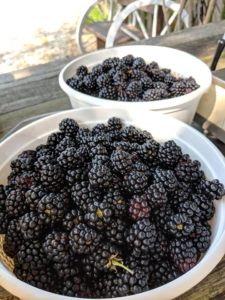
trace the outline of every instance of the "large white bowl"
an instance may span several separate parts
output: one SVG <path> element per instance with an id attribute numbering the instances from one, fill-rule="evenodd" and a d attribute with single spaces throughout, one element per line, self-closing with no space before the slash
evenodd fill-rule
<path id="1" fill-rule="evenodd" d="M 191 124 L 199 102 L 204 93 L 207 91 L 211 84 L 212 77 L 209 69 L 202 61 L 191 55 L 182 51 L 166 47 L 143 45 L 132 45 L 100 50 L 77 58 L 65 66 L 60 73 L 59 78 L 59 83 L 62 89 L 69 97 L 73 108 L 77 108 L 87 106 L 114 106 L 126 109 L 130 107 L 138 109 L 141 108 L 148 110 L 153 110 L 168 114 L 182 121 Z M 128 102 L 108 100 L 90 96 L 75 90 L 66 84 L 66 80 L 74 75 L 77 68 L 81 65 L 85 65 L 90 68 L 97 64 L 102 63 L 104 59 L 111 57 L 122 57 L 128 54 L 131 54 L 143 57 L 147 63 L 154 61 L 159 63 L 160 67 L 167 68 L 183 76 L 187 77 L 191 76 L 195 78 L 200 87 L 200 88 L 189 94 L 178 97 L 158 101 L 142 102 Z"/>
<path id="2" fill-rule="evenodd" d="M 64 118 L 68 117 L 76 119 L 81 126 L 93 126 L 100 122 L 106 122 L 109 117 L 116 116 L 121 118 L 126 121 L 125 124 L 131 124 L 140 128 L 150 131 L 156 139 L 162 142 L 173 138 L 182 148 L 184 153 L 189 153 L 193 159 L 197 159 L 202 163 L 202 167 L 209 179 L 217 178 L 225 184 L 225 163 L 224 158 L 212 143 L 201 134 L 189 126 L 175 119 L 156 113 L 143 111 L 118 109 L 104 108 L 86 108 L 66 111 L 58 113 L 34 122 L 15 133 L 0 144 L 0 183 L 6 183 L 6 179 L 10 169 L 9 166 L 11 160 L 22 151 L 26 149 L 31 149 L 46 141 L 48 135 L 52 132 L 57 130 L 59 122 Z M 206 254 L 196 266 L 188 272 L 177 279 L 167 284 L 155 289 L 136 295 L 119 298 L 122 300 L 169 300 L 183 293 L 195 285 L 205 277 L 216 265 L 221 259 L 225 252 L 225 236 L 224 232 L 225 224 L 225 202 L 224 201 L 216 201 L 216 212 L 212 222 L 212 240 L 211 245 Z M 0 263 L 0 284 L 13 294 L 25 300 L 68 300 L 72 298 L 51 293 L 35 288 L 17 279 L 7 268 L 3 263 Z"/>

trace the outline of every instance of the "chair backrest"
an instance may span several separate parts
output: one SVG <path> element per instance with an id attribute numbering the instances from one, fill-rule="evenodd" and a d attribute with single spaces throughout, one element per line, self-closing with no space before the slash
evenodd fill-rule
<path id="1" fill-rule="evenodd" d="M 163 7 L 169 9 L 174 12 L 169 16 L 165 26 L 160 33 L 160 35 L 164 35 L 168 30 L 169 26 L 171 25 L 178 15 L 180 13 L 180 16 L 186 28 L 189 27 L 189 16 L 186 10 L 184 9 L 180 12 L 180 8 L 181 8 L 180 4 L 171 0 L 138 0 L 133 2 L 128 5 L 117 15 L 112 24 L 109 30 L 107 35 L 105 47 L 108 48 L 113 46 L 115 41 L 116 36 L 119 29 L 120 29 L 126 34 L 135 40 L 140 40 L 140 38 L 136 35 L 131 32 L 124 27 L 122 25 L 125 20 L 129 15 L 134 14 L 145 39 L 149 38 L 151 36 L 156 36 L 157 27 L 158 9 L 159 5 Z M 137 10 L 144 6 L 148 5 L 154 5 L 154 12 L 152 26 L 152 35 L 149 35 L 141 18 Z"/>

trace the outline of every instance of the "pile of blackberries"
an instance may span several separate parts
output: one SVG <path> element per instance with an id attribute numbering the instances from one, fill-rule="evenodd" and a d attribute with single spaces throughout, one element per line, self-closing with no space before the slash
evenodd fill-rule
<path id="1" fill-rule="evenodd" d="M 39 145 L 35 150 L 25 150 L 11 162 L 11 172 L 8 177 L 8 185 L 0 185 L 0 234 L 6 234 L 3 247 L 6 254 L 14 259 L 14 273 L 20 279 L 36 287 L 62 295 L 92 298 L 103 298 L 124 296 L 143 292 L 162 285 L 177 278 L 196 265 L 202 253 L 206 252 L 210 244 L 211 229 L 208 222 L 215 213 L 214 200 L 221 199 L 225 192 L 223 185 L 217 179 L 207 180 L 199 162 L 182 153 L 181 148 L 172 140 L 161 143 L 157 142 L 150 133 L 130 125 L 125 127 L 119 118 L 111 117 L 106 124 L 98 124 L 91 129 L 80 127 L 74 119 L 63 119 L 59 125 L 59 131 L 49 135 L 46 144 Z"/>
<path id="2" fill-rule="evenodd" d="M 152 62 L 148 64 L 140 57 L 133 57 L 132 55 L 128 55 L 120 59 L 117 57 L 109 58 L 103 61 L 103 63 L 94 66 L 90 72 L 87 67 L 83 65 L 77 68 L 75 75 L 67 80 L 67 84 L 72 88 L 80 92 L 96 97 L 113 100 L 135 102 L 151 101 L 172 98 L 184 95 L 190 93 L 200 87 L 199 86 L 193 77 L 185 78 L 173 74 L 170 69 L 162 68 L 159 67 L 158 63 Z"/>

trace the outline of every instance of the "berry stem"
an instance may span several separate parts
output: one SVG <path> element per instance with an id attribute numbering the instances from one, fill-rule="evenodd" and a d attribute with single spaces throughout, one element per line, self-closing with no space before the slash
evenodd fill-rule
<path id="1" fill-rule="evenodd" d="M 122 261 L 121 264 L 118 260 L 114 260 L 113 258 L 112 263 L 112 265 L 116 267 L 117 266 L 122 268 L 129 272 L 129 273 L 133 275 L 134 272 L 130 269 L 124 265 L 123 265 Z"/>

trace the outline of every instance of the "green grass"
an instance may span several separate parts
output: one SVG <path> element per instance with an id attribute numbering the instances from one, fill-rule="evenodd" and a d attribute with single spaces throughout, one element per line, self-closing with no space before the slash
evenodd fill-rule
<path id="1" fill-rule="evenodd" d="M 107 13 L 104 9 L 103 14 L 102 13 L 97 5 L 95 6 L 94 6 L 92 10 L 90 12 L 88 16 L 88 21 L 87 19 L 86 24 L 89 24 L 94 22 L 105 21 L 107 20 Z"/>

